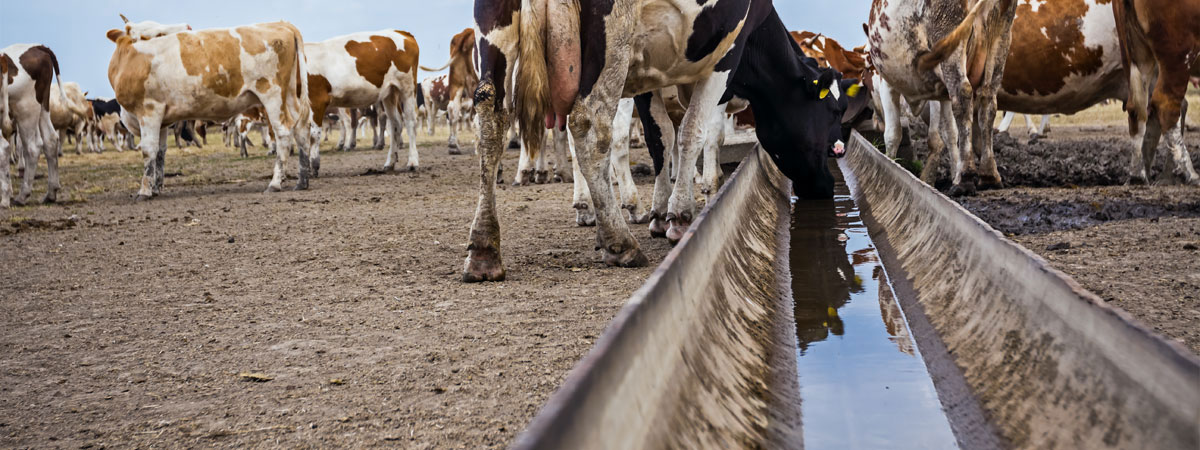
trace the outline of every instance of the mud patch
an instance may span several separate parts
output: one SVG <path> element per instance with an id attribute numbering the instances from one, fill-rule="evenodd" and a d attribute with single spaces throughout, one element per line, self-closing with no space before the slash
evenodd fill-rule
<path id="1" fill-rule="evenodd" d="M 1056 231 L 1081 229 L 1112 221 L 1136 219 L 1156 219 L 1165 216 L 1187 218 L 1200 217 L 1200 190 L 1184 187 L 1164 187 L 1160 188 L 1115 186 L 1102 188 L 1010 189 L 985 192 L 976 197 L 958 199 L 960 204 L 998 230 L 1010 235 L 1038 234 Z"/>
<path id="2" fill-rule="evenodd" d="M 18 219 L 10 222 L 8 227 L 0 228 L 0 235 L 8 235 L 26 232 L 44 230 L 51 231 L 66 230 L 74 228 L 81 220 L 78 216 L 72 215 L 71 217 L 59 219 Z"/>

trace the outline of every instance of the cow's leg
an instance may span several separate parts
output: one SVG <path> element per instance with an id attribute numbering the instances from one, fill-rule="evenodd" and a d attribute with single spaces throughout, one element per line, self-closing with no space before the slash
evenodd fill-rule
<path id="1" fill-rule="evenodd" d="M 9 153 L 12 149 L 10 145 L 9 140 L 4 137 L 3 133 L 0 133 L 0 208 L 9 208 L 11 204 L 12 191 L 10 177 L 10 172 Z"/>
<path id="2" fill-rule="evenodd" d="M 262 135 L 267 136 L 270 132 L 274 132 L 273 146 L 275 150 L 276 159 L 273 170 L 273 176 L 265 192 L 278 192 L 282 190 L 282 183 L 286 176 L 286 164 L 290 146 L 291 130 L 284 127 L 281 118 L 282 101 L 274 100 L 270 102 L 264 102 L 263 108 L 269 125 Z"/>
<path id="3" fill-rule="evenodd" d="M 160 110 L 148 111 L 147 115 L 138 118 L 141 136 L 140 147 L 144 157 L 144 171 L 140 187 L 136 196 L 137 201 L 148 200 L 154 196 L 154 185 L 157 178 L 156 173 L 158 166 L 157 162 L 160 149 L 160 142 L 168 129 L 162 127 Z"/>
<path id="4" fill-rule="evenodd" d="M 320 150 L 322 130 L 319 126 L 315 128 L 315 135 L 313 135 L 314 128 L 305 126 L 307 138 L 304 140 L 309 143 L 308 148 L 311 174 L 313 178 L 319 178 L 320 162 Z M 297 129 L 301 128 L 298 124 Z M 303 123 L 307 121 L 299 121 Z"/>
<path id="5" fill-rule="evenodd" d="M 591 194 L 584 177 L 579 166 L 579 161 L 573 139 L 569 131 L 562 131 L 561 134 L 565 135 L 568 142 L 569 151 L 572 156 L 573 184 L 573 207 L 576 212 L 576 224 L 581 227 L 588 227 L 595 226 L 596 222 L 596 215 L 592 206 L 591 199 Z"/>
<path id="6" fill-rule="evenodd" d="M 400 119 L 403 119 L 403 123 L 408 132 L 409 138 L 408 146 L 409 150 L 407 169 L 410 171 L 416 171 L 419 167 L 419 155 L 417 145 L 416 132 L 417 128 L 416 109 L 416 100 L 415 93 L 401 96 L 401 109 L 396 117 L 393 121 L 397 128 L 396 135 L 398 140 L 400 134 L 399 131 Z"/>
<path id="7" fill-rule="evenodd" d="M 156 153 L 154 179 L 152 186 L 152 192 L 155 197 L 161 194 L 165 180 L 165 157 L 167 153 L 167 129 L 162 129 L 160 133 L 159 146 L 159 151 Z"/>
<path id="8" fill-rule="evenodd" d="M 381 115 L 385 114 L 387 110 L 381 103 L 376 103 L 376 114 L 370 118 L 369 123 L 373 133 L 373 148 L 376 150 L 381 150 L 385 148 L 387 135 L 386 127 L 388 126 L 388 122 Z M 397 137 L 392 136 L 393 140 Z"/>
<path id="9" fill-rule="evenodd" d="M 532 181 L 537 184 L 544 184 L 549 182 L 549 175 L 547 150 L 544 145 L 545 141 L 545 136 L 538 142 L 532 143 L 538 147 L 532 153 L 537 155 L 534 161 L 534 168 Z"/>
<path id="10" fill-rule="evenodd" d="M 903 136 L 901 105 L 901 97 L 899 92 L 891 88 L 889 84 L 876 74 L 875 82 L 878 87 L 884 124 L 884 135 L 886 154 L 889 158 L 896 158 Z"/>
<path id="11" fill-rule="evenodd" d="M 451 99 L 447 106 L 447 116 L 449 127 L 449 131 L 448 146 L 450 150 L 450 154 L 455 155 L 460 154 L 458 139 L 458 128 L 461 112 L 461 106 L 457 95 L 452 94 Z"/>
<path id="12" fill-rule="evenodd" d="M 675 185 L 670 198 L 666 219 L 670 225 L 666 236 L 672 242 L 678 242 L 690 226 L 696 214 L 696 204 L 693 183 L 697 160 L 703 148 L 708 133 L 705 129 L 726 87 L 729 72 L 715 72 L 696 84 L 691 101 L 680 127 L 679 160 Z"/>
<path id="13" fill-rule="evenodd" d="M 1006 111 L 997 127 L 997 133 L 1008 133 L 1012 121 L 1014 120 L 1016 113 L 1011 111 Z M 932 112 L 931 113 L 931 122 L 936 120 Z M 1027 121 L 1029 116 L 1026 116 Z"/>
<path id="14" fill-rule="evenodd" d="M 464 282 L 501 281 L 506 277 L 500 250 L 500 227 L 496 212 L 495 188 L 500 161 L 507 144 L 506 134 L 509 128 L 509 113 L 502 108 L 504 98 L 498 98 L 495 83 L 492 78 L 496 76 L 503 78 L 505 73 L 504 69 L 506 62 L 504 56 L 493 48 L 485 50 L 481 48 L 481 55 L 484 69 L 481 83 L 475 93 L 477 109 L 479 113 L 480 128 L 478 141 L 480 169 L 479 197 L 471 229 L 463 276 Z M 497 65 L 497 58 L 500 69 L 488 68 L 489 64 Z M 507 85 L 506 80 L 495 80 Z"/>
<path id="15" fill-rule="evenodd" d="M 941 163 L 947 140 L 942 132 L 943 126 L 942 116 L 944 111 L 951 111 L 948 102 L 930 101 L 930 126 L 927 139 L 929 151 L 924 167 L 920 175 L 921 180 L 930 186 L 934 186 L 936 182 L 937 170 Z M 958 155 L 952 154 L 952 159 L 957 161 Z"/>
<path id="16" fill-rule="evenodd" d="M 1188 68 L 1182 61 L 1164 60 L 1160 56 L 1160 73 L 1150 101 L 1154 109 L 1149 121 L 1158 123 L 1164 131 L 1165 142 L 1171 153 L 1164 166 L 1163 179 L 1177 178 L 1184 183 L 1196 185 L 1200 183 L 1200 179 L 1195 170 L 1183 138 L 1182 132 L 1185 127 L 1184 118 L 1184 101 L 1189 79 Z M 1152 158 L 1146 161 L 1152 162 Z"/>
<path id="17" fill-rule="evenodd" d="M 672 187 L 668 170 L 665 166 L 667 161 L 673 158 L 676 136 L 673 124 L 667 112 L 663 97 L 660 90 L 635 97 L 635 103 L 641 119 L 647 148 L 653 161 L 656 174 L 651 203 L 649 230 L 652 237 L 666 237 L 668 225 L 665 219 Z"/>
<path id="18" fill-rule="evenodd" d="M 711 199 L 716 193 L 719 188 L 720 179 L 723 173 L 718 163 L 719 148 L 724 134 L 724 120 L 726 104 L 721 104 L 711 112 L 703 152 L 703 165 L 701 179 L 701 193 L 705 195 L 707 199 Z"/>
<path id="19" fill-rule="evenodd" d="M 612 166 L 620 194 L 621 208 L 629 212 L 629 223 L 640 224 L 650 221 L 648 215 L 641 205 L 636 184 L 632 176 L 629 163 L 630 141 L 629 135 L 631 128 L 632 116 L 635 106 L 632 97 L 619 102 L 616 115 L 613 123 Z"/>
<path id="20" fill-rule="evenodd" d="M 513 186 L 521 186 L 528 185 L 533 178 L 532 159 L 529 147 L 525 141 L 523 134 L 519 141 L 520 150 L 517 170 L 514 177 Z"/>
<path id="21" fill-rule="evenodd" d="M 963 164 L 961 170 L 955 167 L 951 168 L 952 185 L 950 189 L 950 195 L 968 195 L 974 192 L 977 184 L 976 159 L 973 143 L 973 132 L 977 127 L 972 125 L 975 119 L 974 90 L 961 68 L 953 64 L 942 64 L 942 78 L 945 85 L 949 87 L 950 106 L 953 112 L 955 123 L 959 125 L 957 142 L 959 151 L 963 158 Z M 931 170 L 930 166 L 938 163 L 931 161 L 926 165 L 925 170 Z"/>
<path id="22" fill-rule="evenodd" d="M 393 118 L 397 118 L 394 122 L 398 122 L 398 116 L 395 112 L 397 99 L 397 94 L 393 91 L 387 95 L 379 114 L 388 113 L 388 120 L 383 124 L 386 126 L 392 126 L 398 129 L 400 124 L 394 123 Z M 394 169 L 398 159 L 398 154 L 400 142 L 395 137 L 395 130 L 394 128 L 392 142 L 388 149 L 385 162 L 383 169 L 386 171 L 390 171 Z"/>
<path id="23" fill-rule="evenodd" d="M 566 170 L 568 165 L 572 165 L 572 152 L 569 147 L 569 133 L 564 132 L 556 129 L 552 134 L 552 143 L 554 155 L 554 167 L 555 165 L 553 180 L 555 182 L 574 182 L 575 169 L 573 166 L 571 171 Z"/>
<path id="24" fill-rule="evenodd" d="M 47 191 L 43 199 L 43 203 L 54 203 L 57 198 L 57 193 L 61 187 L 58 171 L 58 159 L 61 154 L 62 150 L 61 142 L 53 127 L 48 110 L 41 113 L 41 120 L 39 125 L 41 134 L 43 135 L 42 149 L 46 158 L 47 168 Z M 30 152 L 33 156 L 32 160 L 36 163 L 36 151 Z"/>
<path id="25" fill-rule="evenodd" d="M 597 241 L 604 253 L 604 262 L 611 266 L 630 267 L 645 266 L 648 262 L 629 230 L 613 193 L 612 184 L 609 176 L 611 168 L 611 118 L 615 115 L 620 86 L 612 81 L 618 75 L 606 72 L 602 74 L 597 87 L 589 96 L 577 101 L 570 115 L 569 128 L 575 143 L 584 142 L 582 146 L 576 146 L 575 159 L 579 164 L 581 176 L 587 184 L 593 209 L 596 213 Z M 615 56 L 611 50 L 607 56 L 614 57 L 621 61 L 627 61 L 623 56 Z M 624 67 L 626 64 L 616 64 L 615 67 Z M 598 89 L 606 84 L 609 89 Z M 620 73 L 619 78 L 623 79 L 625 73 Z"/>
<path id="26" fill-rule="evenodd" d="M 72 130 L 73 132 L 71 137 L 73 138 L 76 152 L 77 155 L 81 155 L 83 146 L 83 134 L 85 130 L 82 127 L 82 122 L 75 124 Z"/>

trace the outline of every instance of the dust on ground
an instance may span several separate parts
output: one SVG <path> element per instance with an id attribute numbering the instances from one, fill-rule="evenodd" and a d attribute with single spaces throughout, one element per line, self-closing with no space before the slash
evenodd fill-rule
<path id="1" fill-rule="evenodd" d="M 383 165 L 383 151 L 324 152 L 322 173 L 308 191 L 264 194 L 273 159 L 262 155 L 240 160 L 235 150 L 212 144 L 205 150 L 170 150 L 166 170 L 181 175 L 167 179 L 164 196 L 142 204 L 131 200 L 141 168 L 140 156 L 132 152 L 63 157 L 64 204 L 0 210 L 0 260 L 9 270 L 0 287 L 0 447 L 190 447 L 213 446 L 348 447 L 385 445 L 418 448 L 505 446 L 521 431 L 652 268 L 607 269 L 594 249 L 594 229 L 575 226 L 569 183 L 499 188 L 498 197 L 508 282 L 467 285 L 459 281 L 478 190 L 478 157 L 447 155 L 444 133 L 421 141 L 421 172 L 361 176 Z M 651 239 L 644 224 L 631 226 L 653 266 L 670 250 L 665 240 Z M 506 152 L 505 173 L 514 173 L 517 154 Z M 638 178 L 643 199 L 649 198 L 648 177 Z M 635 159 L 645 161 L 644 150 L 634 150 Z"/>

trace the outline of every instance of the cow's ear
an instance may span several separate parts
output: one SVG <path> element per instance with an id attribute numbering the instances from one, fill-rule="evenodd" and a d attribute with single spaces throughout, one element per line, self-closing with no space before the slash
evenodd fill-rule
<path id="1" fill-rule="evenodd" d="M 126 36 L 126 32 L 118 29 L 110 29 L 106 34 L 108 39 L 113 42 L 117 42 L 121 37 Z"/>
<path id="2" fill-rule="evenodd" d="M 829 70 L 823 70 L 818 79 L 814 80 L 819 92 L 818 99 L 824 99 L 829 95 L 831 86 L 835 80 L 833 71 Z"/>

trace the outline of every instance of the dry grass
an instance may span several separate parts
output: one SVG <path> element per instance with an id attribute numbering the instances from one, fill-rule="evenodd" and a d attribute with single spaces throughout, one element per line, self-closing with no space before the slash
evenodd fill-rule
<path id="1" fill-rule="evenodd" d="M 175 147 L 173 138 L 168 138 L 168 151 L 166 161 L 166 173 L 171 177 L 168 183 L 172 185 L 198 185 L 238 183 L 250 180 L 262 180 L 264 188 L 271 175 L 275 157 L 267 155 L 256 132 L 251 134 L 251 141 L 257 145 L 248 148 L 251 157 L 240 158 L 238 148 L 222 146 L 221 132 L 209 132 L 209 144 L 200 150 L 193 147 L 181 149 Z M 59 195 L 59 203 L 83 203 L 94 197 L 108 194 L 133 195 L 139 187 L 144 161 L 140 151 L 117 152 L 109 143 L 101 153 L 73 154 L 73 146 L 64 145 L 65 153 L 58 161 L 62 188 Z M 418 149 L 424 149 L 445 144 L 449 134 L 446 126 L 440 125 L 433 137 L 418 129 Z M 39 200 L 44 195 L 47 169 L 44 158 L 40 158 L 32 200 Z M 340 132 L 334 132 L 328 141 L 321 144 L 322 161 L 336 160 L 347 153 L 333 150 Z M 469 151 L 474 141 L 474 133 L 465 130 L 459 137 L 465 149 Z M 372 142 L 368 131 L 366 139 L 359 135 L 357 152 L 369 149 Z M 20 186 L 15 165 L 11 169 L 14 193 Z M 290 156 L 287 167 L 288 173 L 295 174 L 295 158 Z M 25 209 L 41 207 L 36 203 L 30 206 L 13 208 L 9 214 Z M 407 147 L 401 149 L 401 165 L 407 156 Z M 380 151 L 380 166 L 383 162 L 383 151 Z"/>

